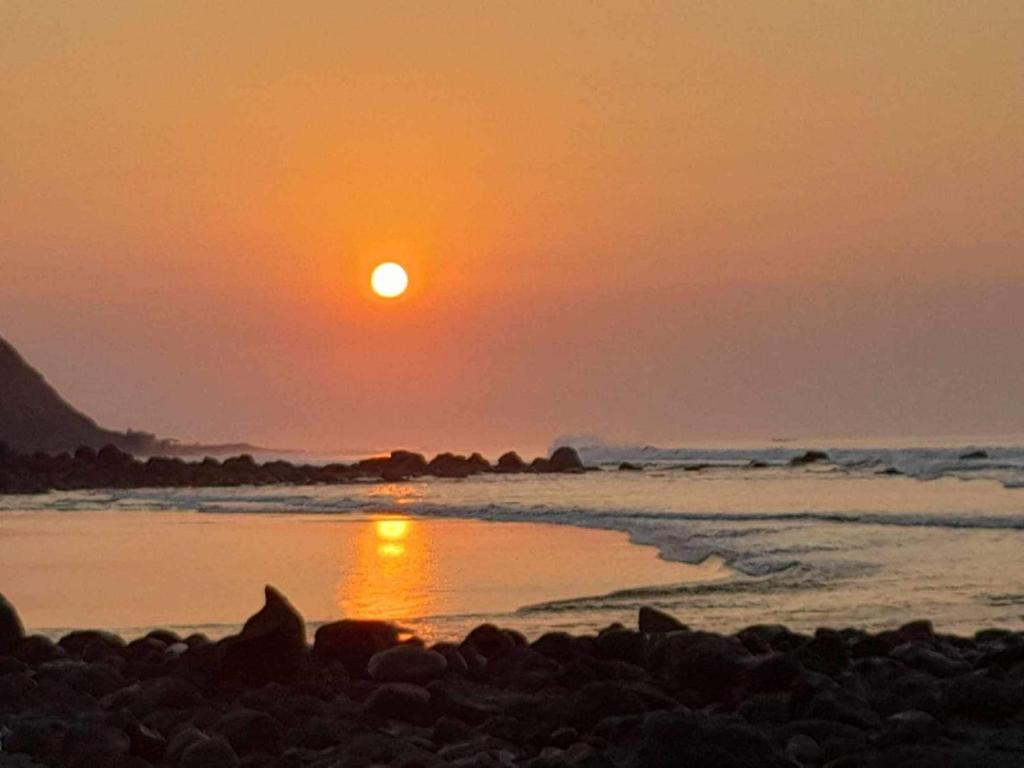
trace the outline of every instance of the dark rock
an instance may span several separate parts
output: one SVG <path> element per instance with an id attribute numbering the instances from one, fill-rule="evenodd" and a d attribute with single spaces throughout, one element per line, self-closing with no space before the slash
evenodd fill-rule
<path id="1" fill-rule="evenodd" d="M 580 638 L 575 637 L 565 632 L 550 632 L 543 635 L 531 644 L 531 649 L 543 655 L 561 662 L 567 662 L 592 652 L 593 645 Z"/>
<path id="2" fill-rule="evenodd" d="M 664 679 L 680 690 L 693 690 L 708 699 L 718 701 L 728 699 L 746 670 L 750 661 L 750 653 L 737 638 L 701 632 L 678 632 L 655 636 L 659 641 L 652 647 L 650 668 L 653 674 Z"/>
<path id="3" fill-rule="evenodd" d="M 239 709 L 227 713 L 215 724 L 214 731 L 222 736 L 229 742 L 236 754 L 243 756 L 254 753 L 276 754 L 281 751 L 284 739 L 284 732 L 281 724 L 274 718 L 263 712 L 245 709 Z"/>
<path id="4" fill-rule="evenodd" d="M 771 744 L 765 737 L 752 728 L 735 724 L 702 720 L 687 714 L 671 713 L 655 713 L 646 718 L 634 765 L 638 768 L 740 768 L 780 768 L 793 766 L 789 759 L 776 753 Z"/>
<path id="5" fill-rule="evenodd" d="M 809 450 L 798 456 L 792 458 L 789 462 L 791 466 L 800 466 L 820 462 L 829 462 L 830 458 L 827 453 L 819 450 Z"/>
<path id="6" fill-rule="evenodd" d="M 645 633 L 662 633 L 689 629 L 672 616 L 649 606 L 642 606 L 639 610 L 638 623 L 639 631 Z"/>
<path id="7" fill-rule="evenodd" d="M 501 473 L 509 473 L 524 472 L 527 466 L 521 457 L 515 451 L 510 451 L 501 455 L 498 460 L 494 471 Z"/>
<path id="8" fill-rule="evenodd" d="M 436 456 L 428 463 L 425 472 L 429 474 L 444 478 L 464 478 L 474 473 L 465 457 L 445 452 Z"/>
<path id="9" fill-rule="evenodd" d="M 411 644 L 403 644 L 379 652 L 371 657 L 367 665 L 367 672 L 372 679 L 383 682 L 401 682 L 422 684 L 445 675 L 448 665 L 446 657 L 439 653 Z"/>
<path id="10" fill-rule="evenodd" d="M 463 642 L 463 646 L 469 646 L 486 658 L 490 658 L 501 651 L 509 649 L 516 645 L 516 641 L 509 634 L 492 624 L 484 624 L 472 629 Z"/>
<path id="11" fill-rule="evenodd" d="M 238 757 L 228 742 L 220 738 L 207 738 L 203 737 L 195 741 L 184 750 L 178 763 L 178 768 L 236 768 L 239 764 Z"/>
<path id="12" fill-rule="evenodd" d="M 942 736 L 944 730 L 942 724 L 930 714 L 919 710 L 905 710 L 894 714 L 887 718 L 885 723 L 886 729 L 884 738 L 887 743 L 914 743 L 934 740 Z"/>
<path id="13" fill-rule="evenodd" d="M 395 625 L 380 621 L 346 619 L 321 626 L 315 633 L 314 648 L 314 656 L 323 663 L 336 662 L 341 663 L 349 674 L 358 677 L 365 677 L 367 673 L 367 664 L 373 655 L 398 644 L 398 629 Z"/>
<path id="14" fill-rule="evenodd" d="M 1024 697 L 1021 685 L 994 678 L 982 673 L 975 672 L 952 679 L 947 685 L 944 698 L 944 702 L 949 711 L 966 718 L 984 721 L 1001 721 L 1014 717 L 1024 706 Z"/>
<path id="15" fill-rule="evenodd" d="M 563 446 L 556 449 L 552 454 L 548 461 L 549 471 L 556 472 L 578 472 L 584 469 L 583 464 L 576 449 L 568 446 Z"/>
<path id="16" fill-rule="evenodd" d="M 465 657 L 458 646 L 452 643 L 443 642 L 432 645 L 431 650 L 441 655 L 445 658 L 447 665 L 445 673 L 449 675 L 464 676 L 469 673 L 469 666 Z"/>
<path id="17" fill-rule="evenodd" d="M 989 458 L 989 454 L 983 450 L 972 450 L 974 451 L 967 452 L 959 456 L 959 460 L 981 460 Z"/>
<path id="18" fill-rule="evenodd" d="M 429 723 L 432 719 L 430 691 L 420 686 L 404 683 L 387 683 L 375 689 L 366 700 L 365 705 L 366 712 L 373 716 L 388 719 L 394 719 L 412 723 L 423 724 Z"/>
<path id="19" fill-rule="evenodd" d="M 643 633 L 619 628 L 613 628 L 602 631 L 594 641 L 594 651 L 596 656 L 603 659 L 612 659 L 639 666 L 644 664 L 646 657 L 648 639 Z"/>
<path id="20" fill-rule="evenodd" d="M 470 727 L 464 722 L 456 718 L 445 716 L 441 716 L 434 725 L 432 741 L 439 745 L 444 745 L 468 740 L 473 733 Z"/>
<path id="21" fill-rule="evenodd" d="M 806 713 L 807 718 L 829 720 L 848 724 L 860 728 L 871 729 L 879 727 L 881 723 L 879 716 L 864 702 L 840 689 L 820 691 L 811 701 Z"/>
<path id="22" fill-rule="evenodd" d="M 629 462 L 621 462 L 618 466 L 618 471 L 639 472 L 643 470 L 642 466 Z"/>
<path id="23" fill-rule="evenodd" d="M 62 747 L 62 757 L 65 764 L 74 768 L 99 768 L 116 764 L 122 757 L 127 755 L 130 749 L 130 740 L 127 734 L 114 728 L 81 723 L 75 723 L 69 728 L 64 737 Z"/>
<path id="24" fill-rule="evenodd" d="M 19 659 L 30 665 L 35 666 L 67 656 L 66 652 L 46 637 L 39 635 L 28 635 L 13 649 L 13 654 Z"/>
<path id="25" fill-rule="evenodd" d="M 118 636 L 108 632 L 95 630 L 73 631 L 60 639 L 58 645 L 72 657 L 92 661 L 107 660 L 111 658 L 120 658 L 126 646 L 125 642 Z"/>
<path id="26" fill-rule="evenodd" d="M 226 679 L 253 682 L 258 682 L 284 678 L 294 673 L 302 664 L 306 655 L 305 625 L 301 616 L 282 594 L 269 585 L 265 589 L 265 606 L 246 621 L 240 634 L 224 639 L 219 645 L 222 674 Z"/>
<path id="27" fill-rule="evenodd" d="M 600 681 L 587 684 L 574 693 L 569 700 L 568 724 L 583 730 L 588 730 L 605 718 L 641 714 L 646 712 L 648 708 L 642 697 L 629 687 L 620 683 L 607 681 Z"/>
<path id="28" fill-rule="evenodd" d="M 6 654 L 11 653 L 24 637 L 24 631 L 23 626 L 15 608 L 0 592 L 0 654 Z"/>
<path id="29" fill-rule="evenodd" d="M 822 750 L 819 744 L 811 737 L 804 734 L 795 734 L 786 743 L 785 752 L 797 765 L 802 766 L 818 765 L 821 761 L 822 755 Z"/>

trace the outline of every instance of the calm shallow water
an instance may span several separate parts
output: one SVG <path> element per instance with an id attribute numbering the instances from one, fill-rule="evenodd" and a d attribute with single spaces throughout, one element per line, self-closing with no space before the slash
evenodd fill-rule
<path id="1" fill-rule="evenodd" d="M 945 631 L 971 632 L 983 626 L 1024 627 L 1024 489 L 1017 488 L 1006 466 L 951 465 L 930 479 L 884 475 L 855 456 L 846 464 L 746 469 L 731 459 L 697 472 L 675 467 L 665 461 L 642 472 L 598 472 L 575 476 L 484 476 L 461 481 L 432 480 L 378 485 L 66 493 L 29 497 L 0 497 L 0 586 L 35 629 L 98 625 L 128 631 L 162 624 L 225 633 L 258 607 L 263 582 L 279 585 L 312 622 L 348 615 L 392 618 L 429 637 L 453 637 L 487 618 L 538 633 L 548 629 L 590 630 L 615 621 L 632 622 L 639 604 L 661 606 L 694 625 L 730 631 L 753 623 L 780 622 L 805 630 L 824 625 L 893 626 L 914 617 L 930 617 Z M 949 457 L 917 457 L 932 469 Z"/>

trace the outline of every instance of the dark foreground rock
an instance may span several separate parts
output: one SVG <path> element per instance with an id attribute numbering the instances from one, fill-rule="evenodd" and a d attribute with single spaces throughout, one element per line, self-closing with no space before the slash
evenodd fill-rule
<path id="1" fill-rule="evenodd" d="M 418 477 L 463 478 L 484 473 L 576 473 L 586 470 L 576 450 L 568 447 L 560 447 L 548 458 L 538 457 L 528 464 L 513 452 L 505 453 L 494 466 L 478 452 L 467 456 L 448 453 L 439 454 L 429 461 L 421 454 L 401 450 L 349 464 L 336 463 L 325 465 L 295 464 L 281 460 L 259 463 L 248 453 L 221 460 L 209 457 L 191 462 L 178 458 L 154 456 L 142 461 L 110 444 L 97 451 L 84 445 L 71 454 L 19 453 L 0 443 L 0 493 L 42 493 L 54 490 L 71 490 L 103 488 L 176 487 L 206 487 L 287 484 L 334 484 L 367 481 L 396 482 Z"/>
<path id="2" fill-rule="evenodd" d="M 968 638 L 939 634 L 925 621 L 874 634 L 854 629 L 798 634 L 776 625 L 754 626 L 730 636 L 688 629 L 673 617 L 650 608 L 641 608 L 636 627 L 612 626 L 590 637 L 551 632 L 531 642 L 514 630 L 484 624 L 459 643 L 439 643 L 429 649 L 384 622 L 345 620 L 322 626 L 310 651 L 301 616 L 279 592 L 267 587 L 264 605 L 237 635 L 217 643 L 158 630 L 127 643 L 102 631 L 77 631 L 56 642 L 24 635 L 13 607 L 0 600 L 0 629 L 14 628 L 0 654 L 0 766 L 221 768 L 419 766 L 578 768 L 818 768 L 1024 768 L 1024 633 L 990 629 Z"/>

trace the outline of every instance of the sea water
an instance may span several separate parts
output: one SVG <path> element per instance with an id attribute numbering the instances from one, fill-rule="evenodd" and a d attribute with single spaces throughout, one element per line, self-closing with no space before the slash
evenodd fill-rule
<path id="1" fill-rule="evenodd" d="M 598 470 L 577 475 L 483 475 L 461 480 L 434 479 L 328 486 L 95 491 L 0 497 L 0 589 L 18 606 L 30 628 L 55 634 L 69 627 L 97 626 L 135 634 L 158 624 L 224 635 L 259 606 L 259 589 L 265 581 L 283 588 L 313 625 L 345 615 L 391 619 L 428 638 L 454 638 L 481 621 L 496 621 L 537 635 L 548 630 L 591 631 L 614 622 L 632 623 L 639 605 L 656 605 L 694 626 L 729 631 L 757 623 L 782 623 L 803 631 L 820 626 L 890 627 L 923 616 L 945 631 L 968 633 L 987 626 L 1024 627 L 1024 440 L 872 445 L 778 443 L 677 449 L 582 446 L 583 459 Z M 829 453 L 826 461 L 792 466 L 791 460 L 812 446 Z M 642 465 L 641 471 L 619 471 L 622 460 Z"/>

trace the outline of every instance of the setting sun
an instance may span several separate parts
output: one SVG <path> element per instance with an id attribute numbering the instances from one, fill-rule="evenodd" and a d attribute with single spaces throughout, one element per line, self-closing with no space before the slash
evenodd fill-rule
<path id="1" fill-rule="evenodd" d="M 371 277 L 371 287 L 376 294 L 384 298 L 395 298 L 403 294 L 408 286 L 408 276 L 406 270 L 399 264 L 392 262 L 386 262 L 378 265 L 374 270 Z"/>

